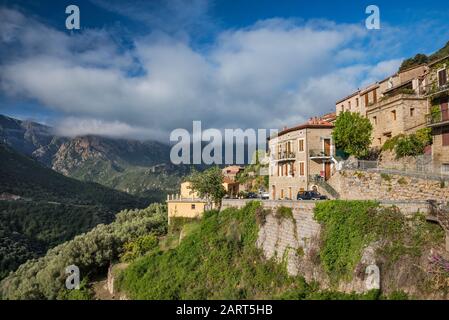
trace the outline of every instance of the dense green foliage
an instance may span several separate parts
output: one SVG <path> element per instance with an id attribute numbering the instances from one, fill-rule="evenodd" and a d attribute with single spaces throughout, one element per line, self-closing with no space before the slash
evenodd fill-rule
<path id="1" fill-rule="evenodd" d="M 363 250 L 367 246 L 377 241 L 382 241 L 382 248 L 378 250 L 378 253 L 387 257 L 389 262 L 393 263 L 400 257 L 404 255 L 420 256 L 422 248 L 427 244 L 441 243 L 444 238 L 444 232 L 439 226 L 427 223 L 424 216 L 417 214 L 411 218 L 407 218 L 394 207 L 388 208 L 380 207 L 378 203 L 369 201 L 336 201 L 318 202 L 315 209 L 315 219 L 322 224 L 322 245 L 320 253 L 320 260 L 324 269 L 335 283 L 342 279 L 350 279 L 353 274 L 357 264 L 360 260 Z"/>
<path id="2" fill-rule="evenodd" d="M 417 66 L 424 64 L 430 63 L 437 60 L 449 55 L 449 41 L 444 47 L 440 49 L 436 52 L 429 56 L 428 56 L 424 54 L 417 54 L 415 57 L 404 60 L 401 65 L 399 71 L 402 71 L 408 69 L 412 67 Z"/>
<path id="3" fill-rule="evenodd" d="M 50 248 L 92 228 L 100 223 L 110 223 L 114 218 L 116 212 L 123 209 L 144 207 L 148 205 L 149 201 L 136 197 L 92 183 L 84 183 L 64 176 L 44 167 L 35 161 L 19 154 L 0 143 L 0 194 L 11 194 L 23 197 L 18 200 L 0 200 L 0 279 L 6 276 L 8 272 L 15 269 L 22 263 L 28 259 L 42 255 Z"/>
<path id="4" fill-rule="evenodd" d="M 381 150 L 388 151 L 393 151 L 394 149 L 397 158 L 402 158 L 408 156 L 417 156 L 423 154 L 426 146 L 430 145 L 432 143 L 431 128 L 424 128 L 417 131 L 416 133 L 407 135 L 401 134 L 391 138 L 386 141 L 383 146 Z"/>
<path id="5" fill-rule="evenodd" d="M 153 234 L 144 235 L 137 238 L 124 244 L 123 249 L 125 250 L 120 257 L 120 260 L 124 262 L 132 261 L 157 248 L 159 243 L 157 236 Z"/>
<path id="6" fill-rule="evenodd" d="M 194 222 L 198 226 L 186 236 L 177 247 L 164 250 L 151 249 L 146 255 L 136 260 L 118 276 L 118 286 L 129 298 L 136 299 L 298 299 L 342 299 L 346 300 L 365 299 L 383 299 L 379 291 L 371 291 L 365 294 L 347 294 L 329 290 L 321 291 L 318 282 L 307 283 L 302 276 L 289 276 L 286 269 L 285 261 L 266 260 L 262 251 L 255 246 L 259 226 L 258 217 L 268 214 L 258 202 L 252 202 L 242 209 L 227 209 L 219 213 L 215 211 L 206 212 L 203 220 Z M 285 217 L 282 213 L 279 220 Z"/>
<path id="7" fill-rule="evenodd" d="M 197 192 L 200 197 L 206 199 L 210 204 L 214 204 L 220 208 L 222 199 L 226 194 L 226 192 L 222 184 L 224 178 L 221 169 L 216 166 L 205 170 L 206 171 L 201 172 L 194 170 L 191 174 L 187 179 L 191 184 L 192 189 Z"/>
<path id="8" fill-rule="evenodd" d="M 264 170 L 268 170 L 268 165 L 265 163 L 261 163 L 261 161 L 267 154 L 263 151 L 259 150 L 254 152 L 252 159 L 251 164 L 245 166 L 244 170 L 240 172 L 236 175 L 236 181 L 241 184 L 246 186 L 246 190 L 257 193 L 261 190 L 269 190 L 269 176 L 261 173 Z"/>
<path id="9" fill-rule="evenodd" d="M 99 225 L 92 230 L 85 234 L 77 236 L 72 240 L 49 250 L 44 257 L 26 262 L 0 283 L 0 297 L 7 299 L 74 299 L 86 297 L 85 292 L 72 292 L 65 289 L 65 268 L 70 265 L 75 265 L 80 268 L 82 280 L 95 274 L 99 271 L 107 268 L 110 262 L 117 260 L 124 252 L 124 245 L 149 234 L 158 235 L 165 234 L 167 227 L 167 218 L 165 206 L 154 204 L 146 209 L 140 210 L 126 210 L 118 213 L 114 222 L 108 225 Z M 144 240 L 145 246 L 148 241 Z"/>
<path id="10" fill-rule="evenodd" d="M 166 251 L 155 251 L 131 264 L 124 272 L 120 280 L 120 287 L 128 293 L 132 298 L 141 299 L 243 299 L 275 297 L 291 286 L 295 287 L 297 280 L 288 276 L 284 266 L 280 265 L 273 261 L 264 261 L 262 252 L 255 247 L 258 229 L 255 219 L 255 212 L 260 209 L 260 203 L 254 202 L 240 210 L 234 209 L 227 209 L 220 213 L 214 211 L 206 213 L 198 228 L 185 238 L 177 248 Z"/>
<path id="11" fill-rule="evenodd" d="M 371 122 L 366 118 L 357 113 L 347 111 L 339 114 L 335 123 L 335 127 L 332 134 L 337 148 L 342 150 L 346 153 L 358 157 L 365 157 L 368 153 L 371 142 L 372 126 Z"/>

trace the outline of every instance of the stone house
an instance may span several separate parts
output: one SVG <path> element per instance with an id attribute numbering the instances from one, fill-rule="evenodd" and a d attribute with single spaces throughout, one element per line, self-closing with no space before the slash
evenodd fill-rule
<path id="1" fill-rule="evenodd" d="M 434 167 L 440 167 L 442 173 L 446 173 L 449 174 L 449 112 L 448 108 L 449 94 L 449 83 L 448 79 L 449 61 L 449 55 L 443 58 L 429 64 L 425 82 L 426 96 L 428 99 L 429 110 L 427 117 L 427 127 L 432 129 L 433 142 L 432 149 L 432 159 L 434 163 Z"/>
<path id="2" fill-rule="evenodd" d="M 270 161 L 269 168 L 269 191 L 271 200 L 296 199 L 297 192 L 302 191 L 310 190 L 315 187 L 314 180 L 318 177 L 325 180 L 329 179 L 333 172 L 336 161 L 334 158 L 335 152 L 335 148 L 332 137 L 333 124 L 320 118 L 314 118 L 301 125 L 291 128 L 286 128 L 268 140 Z"/>
<path id="3" fill-rule="evenodd" d="M 380 147 L 390 138 L 399 134 L 411 134 L 426 126 L 427 100 L 425 96 L 424 83 L 425 75 L 427 71 L 427 66 L 423 65 L 401 71 L 379 82 L 377 82 L 357 91 L 351 95 L 341 100 L 336 103 L 336 111 L 337 115 L 345 111 L 357 112 L 371 120 L 373 126 L 372 147 Z"/>

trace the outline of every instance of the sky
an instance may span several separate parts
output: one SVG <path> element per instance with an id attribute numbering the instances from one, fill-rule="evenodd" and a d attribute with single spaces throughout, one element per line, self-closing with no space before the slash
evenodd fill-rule
<path id="1" fill-rule="evenodd" d="M 222 0 L 186 0 L 120 1 L 116 0 L 52 1 L 0 0 L 0 114 L 33 120 L 53 126 L 59 135 L 69 136 L 95 134 L 113 137 L 147 139 L 167 142 L 171 131 L 178 128 L 192 129 L 192 121 L 201 120 L 203 128 L 277 129 L 302 123 L 311 117 L 334 111 L 335 101 L 370 83 L 381 80 L 396 72 L 403 59 L 422 53 L 429 54 L 444 46 L 449 40 L 449 1 L 384 1 Z M 365 26 L 367 5 L 376 5 L 380 8 L 381 30 L 368 30 Z M 67 30 L 65 8 L 72 3 L 80 8 L 80 30 Z"/>

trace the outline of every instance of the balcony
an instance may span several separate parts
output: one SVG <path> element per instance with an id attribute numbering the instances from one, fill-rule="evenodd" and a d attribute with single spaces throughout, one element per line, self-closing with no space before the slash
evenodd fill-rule
<path id="1" fill-rule="evenodd" d="M 393 103 L 400 100 L 422 99 L 424 99 L 424 96 L 414 93 L 410 93 L 398 92 L 400 93 L 386 95 L 378 99 L 376 103 L 372 102 L 371 102 L 366 106 L 368 111 L 370 111 L 376 108 L 381 108 L 386 105 Z"/>
<path id="2" fill-rule="evenodd" d="M 431 97 L 442 94 L 447 93 L 449 89 L 449 82 L 444 85 L 440 86 L 439 85 L 437 82 L 434 82 L 430 84 L 425 86 L 424 88 L 425 96 L 427 97 Z"/>
<path id="3" fill-rule="evenodd" d="M 331 159 L 332 157 L 331 152 L 317 149 L 310 149 L 309 152 L 309 157 L 312 159 Z"/>
<path id="4" fill-rule="evenodd" d="M 438 112 L 439 113 L 430 114 L 426 115 L 427 125 L 429 127 L 437 127 L 447 125 L 449 125 L 449 115 L 448 113 Z"/>
<path id="5" fill-rule="evenodd" d="M 296 154 L 294 152 L 290 152 L 282 151 L 277 154 L 277 156 L 275 160 L 280 161 L 295 161 L 296 159 Z"/>

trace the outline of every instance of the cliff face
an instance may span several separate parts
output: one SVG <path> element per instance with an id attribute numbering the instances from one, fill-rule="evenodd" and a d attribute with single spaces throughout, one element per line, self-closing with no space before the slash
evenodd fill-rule
<path id="1" fill-rule="evenodd" d="M 449 253 L 445 249 L 444 237 L 436 236 L 434 226 L 427 230 L 421 223 L 427 223 L 420 220 L 415 220 L 411 216 L 407 223 L 416 224 L 413 228 L 424 228 L 422 232 L 424 236 L 419 244 L 408 238 L 413 236 L 404 234 L 401 238 L 395 239 L 396 243 L 391 243 L 391 239 L 382 237 L 367 243 L 361 249 L 356 262 L 349 275 L 340 277 L 335 281 L 337 269 L 329 273 L 323 260 L 323 256 L 330 253 L 325 241 L 332 241 L 327 235 L 323 235 L 324 230 L 329 227 L 316 221 L 314 217 L 315 203 L 305 203 L 292 209 L 292 218 L 280 218 L 276 216 L 275 207 L 267 217 L 264 224 L 260 227 L 256 246 L 263 250 L 265 257 L 286 264 L 288 273 L 295 276 L 303 276 L 307 282 L 317 281 L 323 289 L 330 289 L 348 293 L 365 293 L 372 289 L 381 289 L 382 293 L 388 295 L 398 291 L 403 291 L 412 297 L 428 299 L 447 299 L 446 289 L 449 284 L 449 273 L 442 277 L 440 268 L 434 261 L 449 261 Z M 339 255 L 344 255 L 348 253 L 335 251 L 333 259 L 337 260 Z M 409 244 L 414 249 L 402 247 L 405 243 Z M 428 233 L 435 233 L 430 236 L 433 240 L 428 240 Z M 376 268 L 379 272 L 378 279 L 374 272 Z M 341 228 L 340 232 L 344 235 L 345 229 Z M 387 220 L 384 227 L 388 229 Z M 349 250 L 345 245 L 340 247 Z M 411 232 L 415 235 L 419 233 Z"/>
<path id="2" fill-rule="evenodd" d="M 8 145 L 15 150 L 28 156 L 35 158 L 48 167 L 51 167 L 52 159 L 53 156 L 66 139 L 54 136 L 52 128 L 44 125 L 29 121 L 22 121 L 12 118 L 0 115 L 0 141 Z"/>

